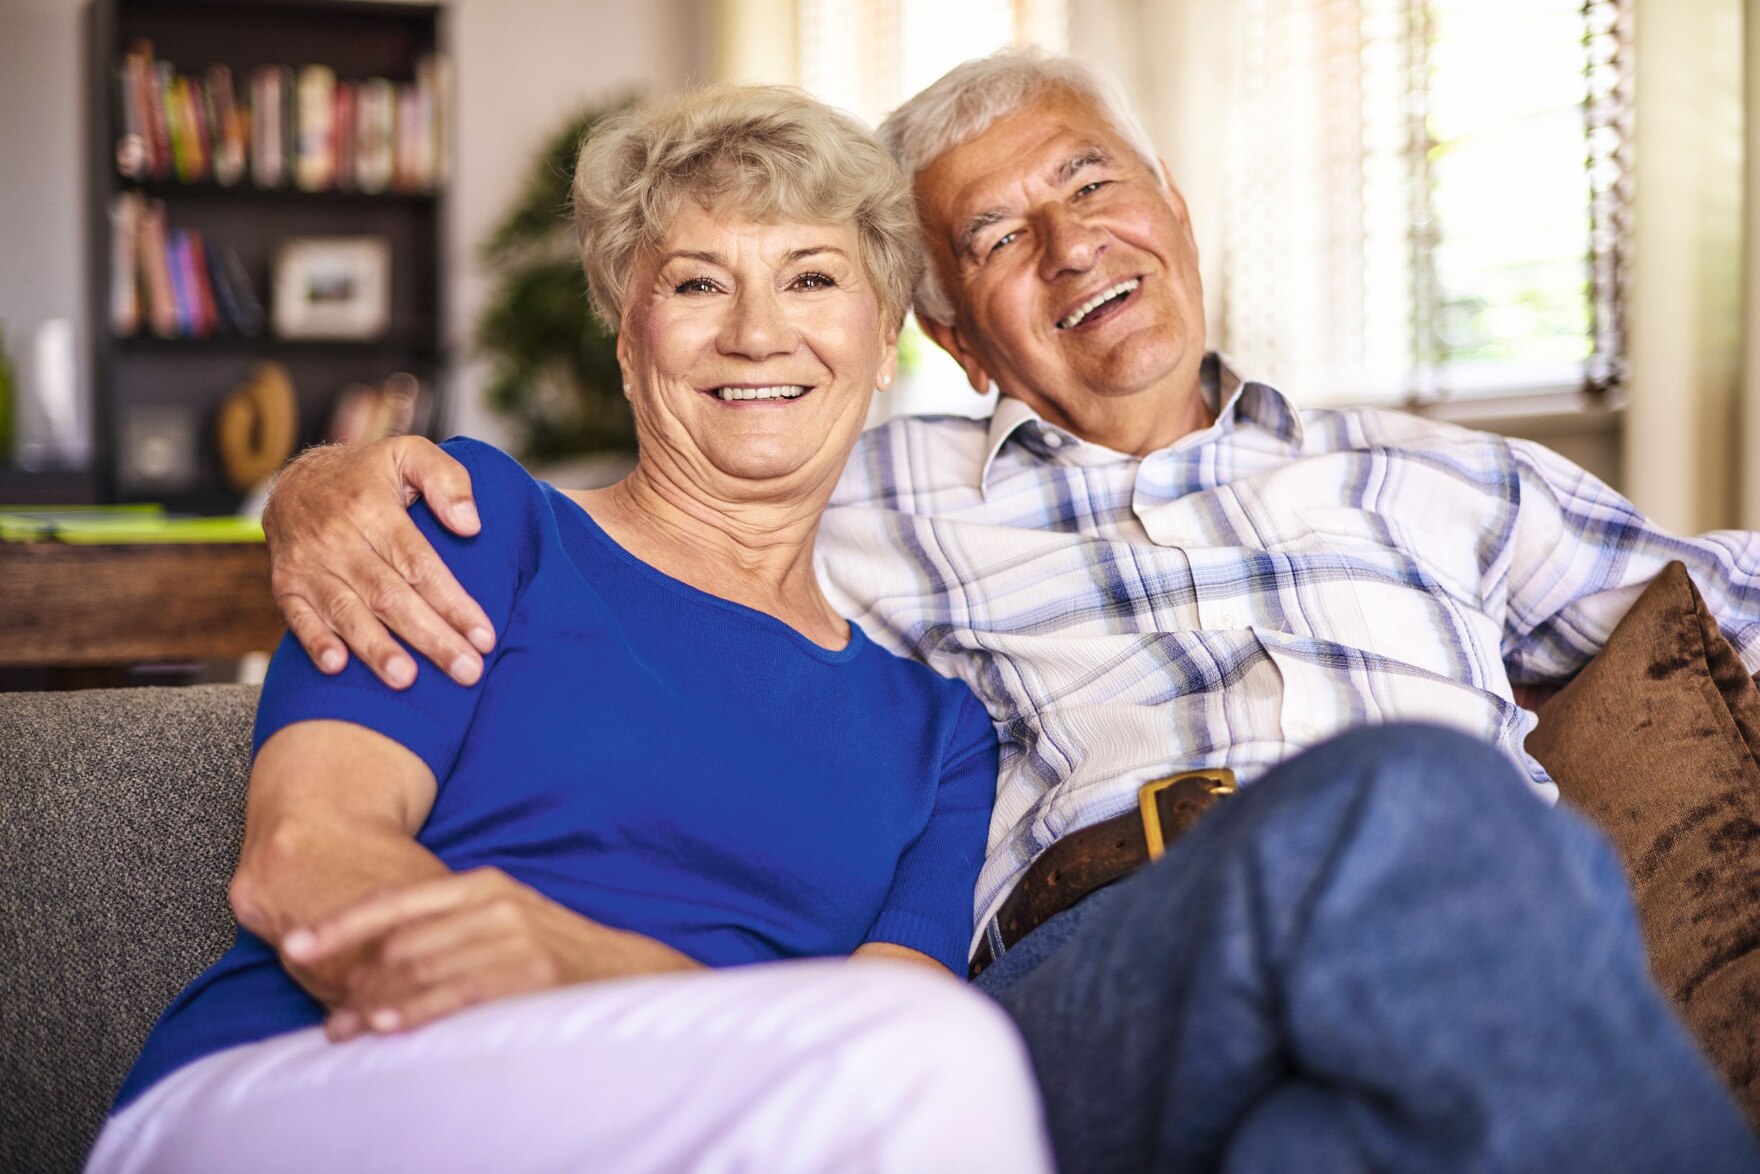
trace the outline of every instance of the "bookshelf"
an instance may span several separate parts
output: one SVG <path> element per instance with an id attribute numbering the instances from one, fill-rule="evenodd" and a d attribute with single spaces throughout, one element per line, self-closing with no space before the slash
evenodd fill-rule
<path id="1" fill-rule="evenodd" d="M 398 372 L 413 375 L 424 391 L 426 432 L 443 419 L 445 250 L 445 142 L 428 172 L 405 171 L 400 154 L 396 180 L 306 190 L 297 182 L 293 146 L 300 136 L 290 111 L 300 109 L 298 78 L 306 66 L 326 66 L 339 89 L 363 90 L 369 78 L 413 88 L 424 63 L 445 55 L 443 9 L 439 5 L 322 0 L 90 0 L 85 28 L 87 300 L 94 437 L 93 467 L 84 499 L 111 502 L 158 501 L 174 512 L 219 513 L 236 509 L 243 495 L 229 484 L 216 433 L 220 406 L 264 362 L 278 363 L 291 375 L 297 407 L 296 449 L 328 437 L 340 397 L 349 386 L 379 386 Z M 241 105 L 253 97 L 252 77 L 266 67 L 286 67 L 292 74 L 282 126 L 289 159 L 282 180 L 263 187 L 254 167 L 259 139 L 250 135 L 250 161 L 233 184 L 217 182 L 218 146 L 199 178 L 122 172 L 117 145 L 132 124 L 118 73 L 140 41 L 150 42 L 154 62 L 170 62 L 179 76 L 204 77 L 211 67 L 226 67 Z M 206 338 L 184 321 L 168 338 L 148 312 L 150 281 L 142 263 L 140 320 L 133 333 L 119 335 L 113 325 L 113 220 L 118 199 L 128 192 L 137 207 L 162 206 L 165 228 L 198 240 L 210 268 L 177 271 L 179 298 L 198 284 L 205 290 L 221 249 L 235 254 L 237 276 L 260 304 L 263 322 L 255 333 L 242 332 L 225 314 L 221 274 L 214 273 Z M 386 241 L 390 257 L 385 320 L 359 337 L 280 337 L 275 325 L 277 257 L 290 239 L 364 237 Z M 157 465 L 140 455 L 157 444 Z"/>

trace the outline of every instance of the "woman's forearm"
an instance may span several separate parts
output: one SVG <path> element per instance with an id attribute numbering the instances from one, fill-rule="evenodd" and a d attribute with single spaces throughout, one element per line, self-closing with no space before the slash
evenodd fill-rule
<path id="1" fill-rule="evenodd" d="M 283 729 L 266 743 L 253 766 L 244 843 L 228 896 L 240 925 L 280 950 L 286 936 L 377 893 L 449 875 L 449 868 L 413 838 L 433 801 L 433 777 L 415 755 L 377 734 L 341 722 L 306 722 Z M 353 951 L 315 966 L 284 965 L 318 999 L 335 1006 L 344 978 L 365 954 Z"/>
<path id="2" fill-rule="evenodd" d="M 450 871 L 436 856 L 397 829 L 348 826 L 321 817 L 286 822 L 248 838 L 230 889 L 231 905 L 241 926 L 278 948 L 291 931 L 309 926 L 378 892 L 444 876 Z M 284 966 L 312 995 L 331 1007 L 341 1003 L 347 974 L 362 961 L 370 946 L 312 964 L 294 964 L 283 955 Z"/>

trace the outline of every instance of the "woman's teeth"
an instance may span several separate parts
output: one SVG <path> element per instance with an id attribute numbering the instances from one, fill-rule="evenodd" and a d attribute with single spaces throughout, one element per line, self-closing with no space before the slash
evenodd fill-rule
<path id="1" fill-rule="evenodd" d="M 781 385 L 761 388 L 741 388 L 725 387 L 716 389 L 715 394 L 724 401 L 743 400 L 792 399 L 804 395 L 808 388 L 801 385 Z"/>
<path id="2" fill-rule="evenodd" d="M 1077 309 L 1058 325 L 1063 329 L 1071 329 L 1078 325 L 1095 309 L 1116 297 L 1133 291 L 1140 286 L 1140 280 L 1132 278 L 1122 282 L 1096 295 Z"/>

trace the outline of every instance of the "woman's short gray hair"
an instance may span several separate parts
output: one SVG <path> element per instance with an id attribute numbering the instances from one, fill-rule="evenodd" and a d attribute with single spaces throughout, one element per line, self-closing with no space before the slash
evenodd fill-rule
<path id="1" fill-rule="evenodd" d="M 1158 167 L 1157 155 L 1150 138 L 1128 104 L 1118 83 L 1107 75 L 1068 57 L 1051 55 L 1034 48 L 1005 50 L 960 64 L 892 112 L 878 128 L 881 139 L 910 180 L 939 156 L 977 137 L 993 124 L 1049 91 L 1064 91 L 1087 101 L 1103 116 L 1152 171 Z M 918 317 L 945 324 L 953 321 L 954 309 L 930 257 L 916 291 L 915 306 Z"/>
<path id="2" fill-rule="evenodd" d="M 762 222 L 854 223 L 864 269 L 877 288 L 883 316 L 896 328 L 908 307 L 921 267 L 920 231 L 908 182 L 867 126 L 791 87 L 720 85 L 683 91 L 606 118 L 587 138 L 579 151 L 571 192 L 575 226 L 593 309 L 612 330 L 619 328 L 630 276 L 640 254 L 659 245 L 685 199 Z"/>

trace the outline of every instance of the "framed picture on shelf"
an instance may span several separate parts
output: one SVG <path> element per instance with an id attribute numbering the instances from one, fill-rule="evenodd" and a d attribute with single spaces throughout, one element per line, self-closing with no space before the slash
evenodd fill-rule
<path id="1" fill-rule="evenodd" d="M 273 293 L 272 323 L 276 336 L 286 339 L 371 339 L 384 335 L 390 324 L 391 248 L 389 240 L 378 235 L 293 237 L 282 242 L 274 257 L 271 282 Z"/>

